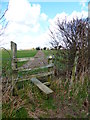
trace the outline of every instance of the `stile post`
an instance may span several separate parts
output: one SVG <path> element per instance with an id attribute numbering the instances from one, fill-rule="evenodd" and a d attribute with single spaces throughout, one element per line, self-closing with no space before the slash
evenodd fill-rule
<path id="1" fill-rule="evenodd" d="M 15 78 L 16 80 L 17 68 L 17 58 L 16 60 L 17 56 L 17 44 L 12 41 L 11 42 L 11 48 L 12 60 L 11 64 L 12 68 L 12 95 L 13 95 L 15 90 L 14 89 L 13 87 L 14 85 L 15 80 L 14 82 Z"/>
<path id="2" fill-rule="evenodd" d="M 17 68 L 17 59 L 16 61 L 17 55 L 17 44 L 11 41 L 11 46 L 12 58 L 12 70 L 16 70 Z"/>
<path id="3" fill-rule="evenodd" d="M 52 56 L 49 56 L 48 59 L 48 64 L 51 64 L 52 62 Z M 51 82 L 51 75 L 48 75 L 48 82 Z M 48 69 L 48 72 L 52 71 L 51 70 L 50 66 Z"/>

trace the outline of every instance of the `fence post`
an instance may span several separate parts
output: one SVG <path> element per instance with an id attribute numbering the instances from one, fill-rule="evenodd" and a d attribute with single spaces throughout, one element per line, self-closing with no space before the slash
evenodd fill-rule
<path id="1" fill-rule="evenodd" d="M 71 86 L 72 86 L 75 80 L 76 74 L 77 65 L 78 59 L 78 51 L 76 51 L 76 54 L 73 67 L 72 71 L 71 82 Z"/>
<path id="2" fill-rule="evenodd" d="M 49 56 L 48 59 L 48 64 L 52 64 L 52 56 Z M 48 75 L 48 82 L 51 82 L 51 75 Z M 48 72 L 52 71 L 51 70 L 50 66 L 48 69 Z"/>
<path id="3" fill-rule="evenodd" d="M 12 94 L 13 96 L 15 89 L 14 91 L 13 85 L 14 87 L 14 82 L 16 81 L 14 81 L 16 77 L 17 71 L 17 58 L 16 60 L 17 56 L 17 44 L 12 41 L 11 42 L 11 49 L 12 59 L 11 63 L 12 69 Z"/>
<path id="4" fill-rule="evenodd" d="M 17 68 L 17 59 L 16 61 L 17 55 L 17 44 L 11 41 L 11 46 L 12 58 L 12 70 L 16 70 Z"/>

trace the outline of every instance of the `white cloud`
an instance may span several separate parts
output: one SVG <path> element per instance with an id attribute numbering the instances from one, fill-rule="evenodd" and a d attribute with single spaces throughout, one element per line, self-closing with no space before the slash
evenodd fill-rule
<path id="1" fill-rule="evenodd" d="M 50 29 L 53 29 L 57 27 L 56 25 L 58 17 L 61 23 L 64 19 L 66 19 L 68 15 L 68 14 L 64 12 L 63 12 L 61 13 L 56 14 L 56 15 L 53 19 L 49 19 L 48 21 L 50 25 Z"/>
<path id="2" fill-rule="evenodd" d="M 48 17 L 45 13 L 42 13 L 41 15 L 41 19 L 46 21 Z"/>
<path id="3" fill-rule="evenodd" d="M 81 4 L 82 8 L 81 7 L 82 11 L 85 7 L 87 9 L 89 7 L 86 6 L 86 2 L 88 2 L 88 0 L 80 0 L 80 6 Z"/>
<path id="4" fill-rule="evenodd" d="M 36 25 L 39 18 L 40 12 L 40 5 L 36 4 L 38 5 L 34 5 L 34 3 L 31 7 L 31 4 L 27 1 L 29 0 L 10 0 L 7 14 L 6 15 L 6 19 L 12 22 L 17 22 L 28 25 Z"/>
<path id="5" fill-rule="evenodd" d="M 81 3 L 82 7 L 85 7 L 85 2 L 87 2 L 87 0 L 80 0 L 80 5 Z"/>
<path id="6" fill-rule="evenodd" d="M 52 25 L 56 25 L 55 24 L 57 21 L 58 18 L 60 21 L 61 22 L 65 20 L 65 18 L 68 22 L 69 21 L 73 20 L 74 17 L 74 19 L 78 18 L 81 19 L 79 18 L 84 18 L 88 17 L 88 13 L 89 12 L 85 11 L 80 12 L 74 11 L 70 14 L 66 14 L 68 13 L 63 12 L 59 14 L 60 13 L 56 14 L 56 15 L 53 19 L 49 19 L 49 23 Z"/>
<path id="7" fill-rule="evenodd" d="M 21 36 L 20 34 L 17 34 L 17 36 L 14 34 L 9 34 L 11 35 L 6 37 L 7 41 L 4 41 L 4 45 L 5 47 L 10 49 L 10 41 L 12 41 L 16 43 L 17 43 L 17 49 L 27 49 L 34 48 L 38 47 L 38 46 L 42 48 L 46 46 L 46 47 L 49 46 L 49 42 L 48 39 L 49 41 L 48 36 L 48 30 L 43 33 L 39 35 L 34 36 L 36 35 L 32 35 L 26 34 L 28 35 L 25 34 Z"/>
<path id="8" fill-rule="evenodd" d="M 43 39 L 42 35 L 43 36 L 42 28 L 41 30 L 42 27 L 40 23 L 40 22 L 45 23 L 45 22 L 47 19 L 47 15 L 45 13 L 41 13 L 41 6 L 38 4 L 31 4 L 27 1 L 29 0 L 10 0 L 9 3 L 8 10 L 5 16 L 6 20 L 10 21 L 9 22 L 8 26 L 7 27 L 5 32 L 7 36 L 6 37 L 4 36 L 5 41 L 7 39 L 6 43 L 10 43 L 11 39 L 12 40 L 17 43 L 19 48 L 29 48 L 33 46 L 33 47 L 40 44 L 41 47 L 42 43 L 41 45 Z M 10 47 L 7 44 L 8 48 Z M 45 40 L 45 35 L 44 38 Z M 45 44 L 44 42 L 43 44 Z"/>
<path id="9" fill-rule="evenodd" d="M 68 16 L 69 21 L 70 20 L 74 19 L 73 18 L 77 19 L 75 18 L 80 18 L 78 19 L 83 18 L 87 18 L 88 16 L 88 12 L 86 11 L 79 12 L 75 11 L 74 10 L 70 16 Z"/>

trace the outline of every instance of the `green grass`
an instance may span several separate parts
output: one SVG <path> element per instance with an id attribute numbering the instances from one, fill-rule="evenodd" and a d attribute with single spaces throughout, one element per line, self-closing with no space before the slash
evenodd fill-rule
<path id="1" fill-rule="evenodd" d="M 18 50 L 17 53 L 17 58 L 31 57 L 34 57 L 35 55 L 38 51 L 36 50 Z M 7 50 L 6 52 L 6 50 L 2 50 L 2 58 L 4 59 L 10 57 L 9 54 L 11 55 L 11 50 Z M 45 56 L 51 55 L 51 54 L 55 53 L 55 51 L 49 50 L 41 50 L 44 52 Z"/>
<path id="2" fill-rule="evenodd" d="M 10 113 L 11 106 L 11 102 L 7 103 L 3 103 L 2 106 L 2 118 L 9 118 L 10 117 L 9 113 Z"/>
<path id="3" fill-rule="evenodd" d="M 56 108 L 55 103 L 54 105 L 54 100 L 52 98 L 51 96 L 51 98 L 44 100 L 44 101 L 41 107 L 43 109 L 50 109 L 55 110 Z"/>
<path id="4" fill-rule="evenodd" d="M 18 50 L 17 53 L 17 58 L 30 57 L 34 57 L 37 52 L 37 50 Z"/>
<path id="5" fill-rule="evenodd" d="M 12 112 L 11 116 L 17 118 L 17 117 L 20 118 L 27 118 L 28 116 L 26 108 L 28 108 L 28 114 L 29 112 L 29 111 L 35 113 L 36 109 L 36 108 L 41 110 L 46 112 L 44 113 L 46 114 L 47 112 L 47 117 L 51 116 L 50 115 L 49 110 L 53 112 L 54 113 L 58 110 L 64 108 L 64 110 L 66 105 L 66 108 L 68 107 L 70 111 L 69 111 L 66 109 L 65 113 L 65 117 L 68 118 L 83 118 L 87 117 L 85 111 L 81 111 L 80 113 L 80 110 L 83 110 L 83 106 L 82 108 L 83 102 L 82 104 L 81 99 L 80 97 L 84 98 L 83 99 L 83 101 L 86 97 L 85 93 L 86 89 L 86 84 L 84 83 L 82 91 L 80 90 L 78 95 L 77 96 L 77 97 L 74 96 L 73 95 L 71 100 L 68 99 L 67 94 L 64 94 L 65 91 L 68 91 L 68 88 L 62 84 L 64 84 L 64 82 L 62 82 L 58 84 L 56 83 L 58 82 L 53 81 L 52 83 L 53 85 L 49 87 L 53 90 L 54 90 L 54 97 L 52 96 L 47 99 L 45 99 L 45 98 L 41 91 L 34 85 L 29 81 L 25 82 L 23 82 L 17 85 L 20 87 L 21 85 L 21 89 L 18 90 L 18 95 L 22 100 L 23 102 L 24 100 L 24 104 L 17 112 L 17 109 L 14 109 Z M 11 108 L 10 109 L 11 105 L 9 104 L 5 104 L 3 107 L 5 111 L 4 113 L 6 113 L 9 118 L 9 112 Z M 40 114 L 39 117 L 44 118 L 43 114 Z M 24 84 L 24 89 L 22 89 L 22 87 Z M 5 119 L 5 114 L 3 114 L 3 115 Z M 28 94 L 28 93 L 32 93 L 33 94 Z M 81 96 L 79 95 L 82 94 Z M 79 103 L 80 101 L 81 103 Z"/>
<path id="6" fill-rule="evenodd" d="M 27 118 L 28 116 L 28 114 L 25 108 L 24 107 L 20 108 L 20 109 L 16 111 L 16 113 L 15 117 L 18 118 Z"/>
<path id="7" fill-rule="evenodd" d="M 81 111 L 79 110 L 84 108 L 82 107 L 84 102 L 88 96 L 87 93 L 87 83 L 88 79 L 86 76 L 84 84 L 82 86 L 78 81 L 76 85 L 75 83 L 73 89 L 71 89 L 70 99 L 68 99 L 68 94 L 67 94 L 69 90 L 69 84 L 64 85 L 65 82 L 63 78 L 61 82 L 58 86 L 57 81 L 55 84 L 55 80 L 50 88 L 55 92 L 52 94 L 55 94 L 55 98 L 53 97 L 54 98 L 45 99 L 45 98 L 40 90 L 34 85 L 30 83 L 30 81 L 19 83 L 17 83 L 18 92 L 18 96 L 23 100 L 27 100 L 27 106 L 32 108 L 29 109 L 33 112 L 35 112 L 36 107 L 38 107 L 42 110 L 43 110 L 49 114 L 50 113 L 46 111 L 52 110 L 53 111 L 58 109 L 56 108 L 63 108 L 64 106 L 65 105 L 70 108 L 71 111 L 75 111 L 74 112 L 77 116 L 78 117 L 86 117 L 86 112 L 79 112 Z M 2 105 L 5 112 L 3 112 L 3 118 L 8 117 L 14 116 L 16 118 L 28 118 L 28 113 L 26 109 L 25 110 L 26 106 L 24 106 L 17 110 L 18 109 L 13 110 L 11 116 L 10 115 L 11 103 L 10 103 Z M 38 52 L 35 50 L 22 50 L 17 52 L 17 56 L 18 58 L 29 57 L 34 57 L 34 55 Z M 10 57 L 7 51 L 2 51 L 3 66 L 5 66 L 9 71 L 10 64 L 10 60 L 7 65 L 6 61 L 10 58 Z M 29 75 L 47 71 L 47 69 L 37 69 L 39 70 L 35 70 L 27 72 L 20 72 L 19 74 L 21 78 L 22 76 L 22 79 L 25 74 L 29 74 Z M 52 51 L 47 50 L 43 51 L 45 54 L 47 56 L 51 54 L 55 53 L 55 51 Z M 68 118 L 72 118 L 75 117 L 74 115 L 67 111 L 66 115 L 64 115 Z M 20 62 L 22 63 L 18 63 L 18 66 L 22 66 L 25 62 Z M 75 91 L 78 87 L 79 89 L 77 95 L 75 95 Z M 28 94 L 29 91 L 29 93 L 31 92 L 33 94 Z M 9 50 L 10 54 L 12 53 Z M 24 89 L 22 89 L 23 87 L 24 84 Z M 90 100 L 90 95 L 89 98 Z M 59 59 L 61 59 L 60 57 Z M 65 93 L 66 91 L 66 95 Z"/>
<path id="8" fill-rule="evenodd" d="M 23 61 L 21 62 L 17 62 L 17 67 L 21 67 L 23 65 L 27 63 L 27 61 Z"/>
<path id="9" fill-rule="evenodd" d="M 28 118 L 29 117 L 28 114 L 27 110 L 23 107 L 21 107 L 21 108 L 16 111 L 16 112 L 14 111 L 12 112 L 12 116 L 15 116 L 15 118 Z"/>
<path id="10" fill-rule="evenodd" d="M 34 57 L 34 56 L 37 52 L 37 50 L 17 50 L 17 58 L 30 57 Z M 4 50 L 3 48 L 2 53 L 2 58 L 8 58 L 9 54 L 11 55 L 11 50 Z"/>
<path id="11" fill-rule="evenodd" d="M 11 56 L 11 50 L 4 50 L 3 48 L 2 53 L 2 65 L 3 67 L 7 65 L 7 63 L 10 67 L 11 62 L 11 58 L 12 54 Z M 17 53 L 17 58 L 31 57 L 34 57 L 38 51 L 36 50 L 18 50 Z M 44 55 L 47 56 L 53 54 L 53 52 L 49 50 L 44 50 L 42 51 L 46 54 Z M 18 67 L 22 66 L 24 63 L 27 63 L 25 62 L 18 62 Z"/>
<path id="12" fill-rule="evenodd" d="M 53 53 L 53 51 L 51 50 L 43 50 L 43 51 L 46 57 L 47 56 L 54 54 Z"/>

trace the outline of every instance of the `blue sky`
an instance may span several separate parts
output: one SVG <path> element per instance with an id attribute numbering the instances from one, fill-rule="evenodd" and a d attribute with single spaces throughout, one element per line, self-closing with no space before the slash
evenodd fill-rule
<path id="1" fill-rule="evenodd" d="M 90 0 L 81 0 L 78 2 L 30 2 L 30 0 L 5 0 L 9 2 L 6 2 L 2 0 L 0 2 L 0 10 L 3 14 L 3 12 L 7 7 L 8 5 L 8 10 L 5 16 L 6 20 L 10 22 L 9 23 L 5 31 L 5 35 L 0 38 L 1 40 L 2 38 L 4 42 L 5 41 L 4 47 L 9 48 L 10 44 L 10 40 L 12 40 L 18 44 L 18 49 L 27 49 L 40 46 L 40 47 L 49 46 L 49 42 L 50 38 L 49 39 L 48 35 L 49 30 L 47 29 L 51 27 L 53 29 L 54 22 L 56 21 L 57 17 L 58 17 L 62 20 L 66 15 L 69 20 L 76 16 L 79 17 L 83 15 L 83 17 L 87 17 L 88 11 L 88 1 Z"/>
<path id="2" fill-rule="evenodd" d="M 30 2 L 28 3 L 35 4 L 40 4 L 41 8 L 41 12 L 43 12 L 47 14 L 49 16 L 51 17 L 49 18 L 53 18 L 57 13 L 65 11 L 66 12 L 69 14 L 73 13 L 71 12 L 75 10 L 78 11 L 82 11 L 82 4 L 79 3 L 81 2 Z M 1 1 L 0 4 L 2 5 L 0 5 L 2 10 L 5 10 L 7 7 L 9 3 L 10 2 L 5 2 Z M 90 0 L 87 0 L 87 2 L 85 2 L 86 6 L 88 6 L 88 1 Z M 83 10 L 87 10 L 87 8 L 85 7 L 83 7 Z"/>
<path id="3" fill-rule="evenodd" d="M 81 6 L 79 2 L 55 2 L 57 3 L 53 2 L 49 3 L 51 2 L 48 3 L 38 3 L 40 4 L 42 8 L 42 12 L 46 12 L 44 13 L 49 14 L 47 15 L 51 17 L 49 18 L 53 18 L 57 13 L 63 12 L 67 12 L 69 14 L 73 13 L 72 12 L 72 11 L 77 10 L 77 11 L 81 11 L 82 4 Z M 85 7 L 84 9 L 86 9 Z"/>

